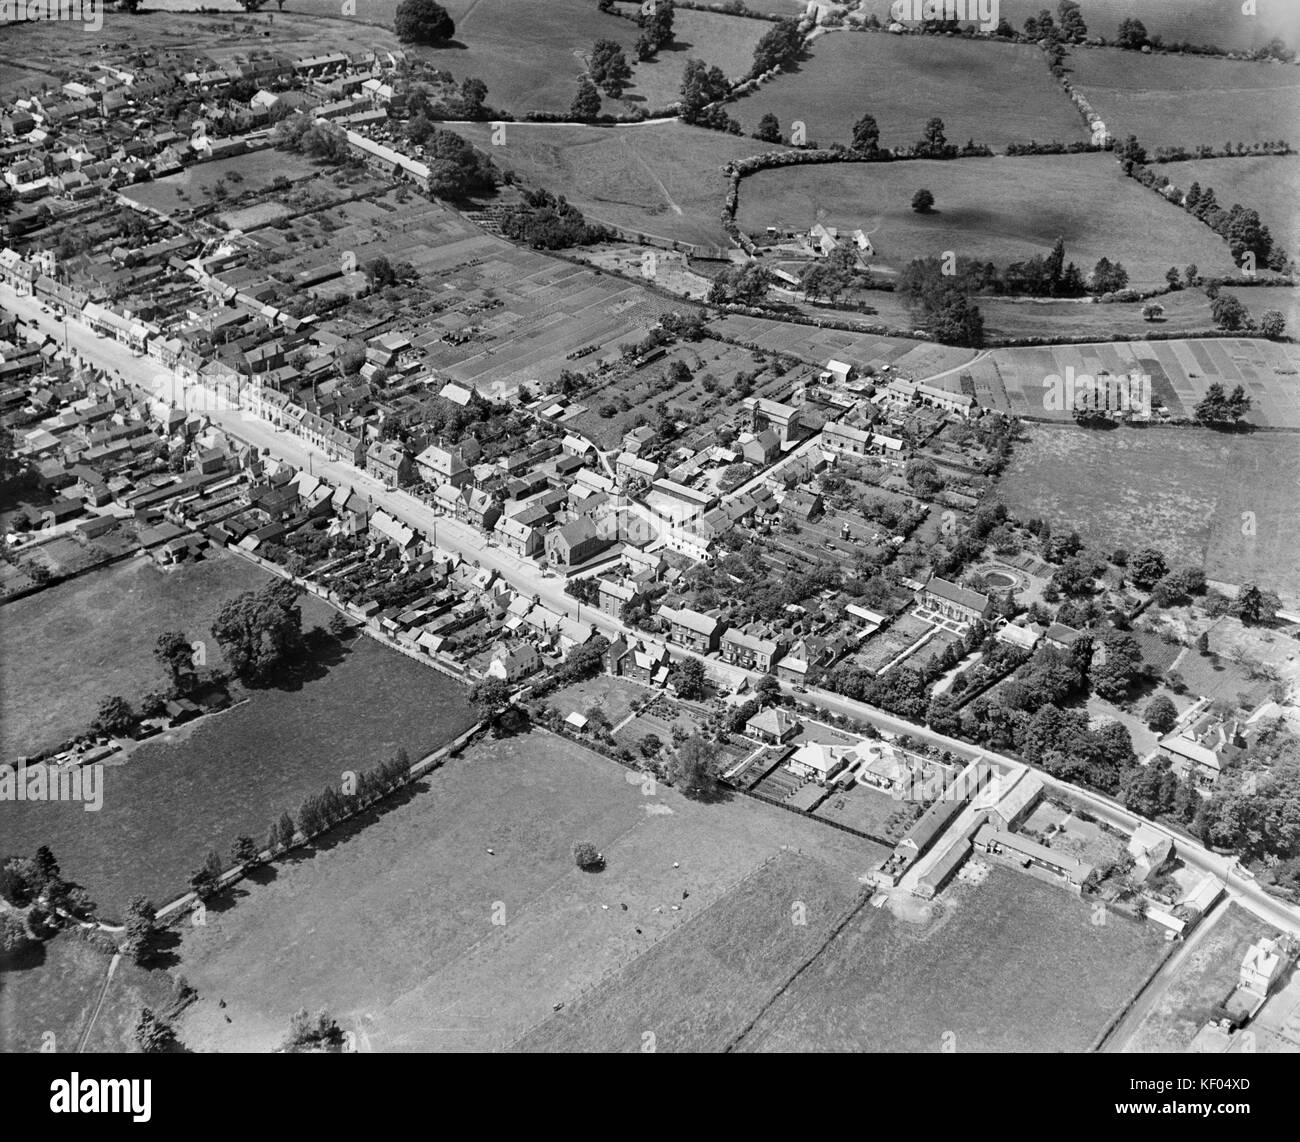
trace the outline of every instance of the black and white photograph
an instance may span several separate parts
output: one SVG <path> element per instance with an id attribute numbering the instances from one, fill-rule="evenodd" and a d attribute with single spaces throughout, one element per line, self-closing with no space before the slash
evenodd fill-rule
<path id="1" fill-rule="evenodd" d="M 0 1051 L 44 1066 L 29 1111 L 165 1122 L 148 1103 L 199 1081 L 270 1089 L 278 1074 L 370 1074 L 357 1062 L 238 1060 L 251 1055 L 410 1055 L 460 1055 L 870 1055 L 879 1092 L 916 1079 L 916 1055 L 957 1055 L 971 1083 L 1094 1067 L 1097 1120 L 1248 1117 L 1272 1055 L 1300 1051 L 1300 1 L 1233 0 L 0 0 Z"/>

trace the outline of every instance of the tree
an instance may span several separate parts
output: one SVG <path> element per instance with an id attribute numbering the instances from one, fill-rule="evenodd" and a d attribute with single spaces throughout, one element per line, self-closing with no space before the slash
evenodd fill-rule
<path id="1" fill-rule="evenodd" d="M 573 117 L 585 121 L 592 121 L 599 116 L 601 108 L 601 97 L 595 85 L 587 75 L 579 76 L 578 90 L 571 105 L 570 111 Z"/>
<path id="2" fill-rule="evenodd" d="M 1119 47 L 1130 50 L 1138 50 L 1147 45 L 1149 41 L 1145 27 L 1140 20 L 1133 18 L 1125 18 L 1119 25 L 1116 42 Z"/>
<path id="3" fill-rule="evenodd" d="M 604 861 L 602 856 L 594 844 L 588 841 L 578 841 L 573 844 L 572 851 L 575 866 L 585 871 L 596 871 L 603 867 Z"/>
<path id="4" fill-rule="evenodd" d="M 1144 305 L 1141 311 L 1142 318 L 1149 322 L 1153 322 L 1163 319 L 1165 309 L 1162 304 L 1155 302 L 1151 302 Z"/>
<path id="5" fill-rule="evenodd" d="M 200 900 L 205 900 L 216 892 L 223 867 L 219 856 L 215 851 L 210 849 L 200 869 L 190 877 L 190 888 Z"/>
<path id="6" fill-rule="evenodd" d="M 1241 586 L 1233 607 L 1234 612 L 1243 624 L 1249 625 L 1259 623 L 1266 615 L 1267 608 L 1264 594 L 1254 582 L 1246 582 Z"/>
<path id="7" fill-rule="evenodd" d="M 221 647 L 234 675 L 249 684 L 263 683 L 302 648 L 301 610 L 296 604 L 301 588 L 278 578 L 258 592 L 245 592 L 223 605 L 212 627 L 212 633 Z"/>
<path id="8" fill-rule="evenodd" d="M 800 30 L 798 20 L 794 18 L 783 18 L 776 21 L 770 29 L 761 38 L 755 48 L 750 75 L 755 77 L 794 61 L 800 55 L 803 45 L 803 34 Z"/>
<path id="9" fill-rule="evenodd" d="M 853 126 L 852 146 L 854 150 L 870 153 L 876 152 L 879 147 L 880 130 L 874 117 L 868 113 L 864 114 Z"/>
<path id="10" fill-rule="evenodd" d="M 290 813 L 286 810 L 279 817 L 274 826 L 275 840 L 277 845 L 283 848 L 288 848 L 293 844 L 296 832 L 294 820 Z"/>
<path id="11" fill-rule="evenodd" d="M 104 698 L 101 702 L 91 727 L 95 733 L 115 737 L 127 736 L 135 729 L 137 722 L 136 716 L 128 702 L 120 696 L 110 696 Z"/>
<path id="12" fill-rule="evenodd" d="M 1221 382 L 1211 382 L 1207 387 L 1205 395 L 1193 410 L 1193 419 L 1198 423 L 1214 425 L 1235 424 L 1249 412 L 1252 402 L 1241 384 L 1236 385 L 1230 395 L 1226 393 Z"/>
<path id="13" fill-rule="evenodd" d="M 432 0 L 402 0 L 395 9 L 394 26 L 401 42 L 439 45 L 450 41 L 455 33 L 454 21 L 443 7 Z"/>
<path id="14" fill-rule="evenodd" d="M 767 112 L 761 117 L 754 137 L 762 141 L 772 143 L 779 143 L 783 140 L 779 119 L 772 112 Z"/>
<path id="15" fill-rule="evenodd" d="M 703 664 L 699 660 L 692 657 L 676 661 L 670 666 L 669 681 L 674 687 L 678 696 L 687 700 L 703 698 L 705 691 L 705 676 Z"/>
<path id="16" fill-rule="evenodd" d="M 1145 713 L 1145 719 L 1149 728 L 1161 734 L 1166 733 L 1173 727 L 1177 718 L 1177 710 L 1173 702 L 1168 696 L 1161 694 L 1154 697 L 1147 705 Z"/>
<path id="17" fill-rule="evenodd" d="M 662 747 L 662 741 L 658 736 L 652 733 L 648 733 L 641 738 L 640 749 L 643 755 L 648 758 L 652 757 L 658 753 Z"/>
<path id="18" fill-rule="evenodd" d="M 1237 331 L 1249 325 L 1249 314 L 1245 305 L 1236 297 L 1226 294 L 1221 294 L 1212 303 L 1211 312 L 1216 325 L 1227 331 Z"/>
<path id="19" fill-rule="evenodd" d="M 160 928 L 156 921 L 156 910 L 151 900 L 141 894 L 128 901 L 124 923 L 125 933 L 121 949 L 135 964 L 144 964 L 150 959 Z"/>
<path id="20" fill-rule="evenodd" d="M 1089 289 L 1096 294 L 1105 294 L 1124 289 L 1128 283 L 1128 275 L 1122 264 L 1117 262 L 1113 263 L 1104 256 L 1098 260 L 1089 281 Z"/>
<path id="21" fill-rule="evenodd" d="M 668 767 L 668 777 L 686 796 L 697 797 L 709 793 L 714 785 L 714 768 L 716 757 L 716 747 L 696 733 L 682 742 Z"/>
<path id="22" fill-rule="evenodd" d="M 189 640 L 183 632 L 175 631 L 166 631 L 159 636 L 155 644 L 154 655 L 167 671 L 174 688 L 182 692 L 193 678 L 193 652 Z"/>
<path id="23" fill-rule="evenodd" d="M 1123 698 L 1134 681 L 1142 666 L 1142 656 L 1140 646 L 1130 633 L 1110 629 L 1102 638 L 1102 647 L 1104 654 L 1094 659 L 1090 669 L 1090 677 L 1094 691 L 1101 697 L 1113 701 Z"/>
<path id="24" fill-rule="evenodd" d="M 911 207 L 915 212 L 922 213 L 929 213 L 933 208 L 935 201 L 933 193 L 927 189 L 922 188 L 915 193 L 911 201 Z"/>
<path id="25" fill-rule="evenodd" d="M 1197 264 L 1190 264 L 1184 268 L 1184 282 L 1189 288 L 1195 286 L 1199 279 Z"/>
<path id="26" fill-rule="evenodd" d="M 255 862 L 260 854 L 255 841 L 248 835 L 239 835 L 233 840 L 231 848 L 231 856 L 232 864 L 248 866 Z"/>
<path id="27" fill-rule="evenodd" d="M 487 677 L 475 685 L 470 692 L 470 701 L 478 709 L 480 717 L 494 724 L 499 717 L 511 704 L 513 699 L 512 688 L 505 680 L 494 677 Z"/>
<path id="28" fill-rule="evenodd" d="M 687 123 L 702 122 L 706 107 L 724 98 L 731 88 L 725 74 L 717 65 L 711 68 L 699 59 L 688 59 L 684 67 L 681 89 L 680 117 Z"/>
<path id="29" fill-rule="evenodd" d="M 1286 325 L 1285 315 L 1280 311 L 1275 309 L 1264 310 L 1259 320 L 1259 333 L 1265 337 L 1275 339 L 1282 337 L 1285 333 Z"/>
<path id="30" fill-rule="evenodd" d="M 632 77 L 632 71 L 626 59 L 621 46 L 615 41 L 608 39 L 601 39 L 594 45 L 589 57 L 588 71 L 593 82 L 612 98 L 619 98 Z"/>
<path id="31" fill-rule="evenodd" d="M 344 1043 L 344 1035 L 337 1023 L 324 1008 L 312 1018 L 304 1007 L 291 1016 L 289 1031 L 281 1049 L 290 1053 L 338 1048 Z"/>
<path id="32" fill-rule="evenodd" d="M 0 955 L 9 954 L 21 951 L 29 944 L 33 942 L 33 938 L 28 931 L 22 915 L 5 911 L 0 913 Z"/>
<path id="33" fill-rule="evenodd" d="M 756 684 L 754 688 L 754 695 L 761 704 L 773 704 L 781 698 L 781 687 L 779 681 L 770 674 L 765 674 Z"/>
<path id="34" fill-rule="evenodd" d="M 178 1039 L 171 1025 L 159 1017 L 148 1007 L 143 1007 L 133 1030 L 133 1037 L 136 1044 L 143 1053 L 157 1054 L 175 1051 L 178 1046 Z"/>
<path id="35" fill-rule="evenodd" d="M 638 52 L 640 56 L 640 45 L 643 41 L 649 50 L 642 58 L 648 58 L 660 49 L 673 41 L 674 0 L 656 0 L 648 5 L 642 4 L 636 17 L 641 33 L 638 42 Z"/>
<path id="36" fill-rule="evenodd" d="M 927 122 L 922 140 L 917 144 L 916 150 L 921 154 L 936 155 L 941 155 L 947 145 L 943 120 L 937 116 L 930 118 Z"/>
<path id="37" fill-rule="evenodd" d="M 1162 553 L 1152 548 L 1145 548 L 1132 555 L 1129 560 L 1128 567 L 1130 577 L 1136 586 L 1144 590 L 1148 590 L 1167 573 L 1168 569 L 1165 559 Z"/>
<path id="38" fill-rule="evenodd" d="M 1201 633 L 1196 640 L 1195 648 L 1200 656 L 1207 656 L 1210 652 L 1208 636 L 1208 631 Z"/>

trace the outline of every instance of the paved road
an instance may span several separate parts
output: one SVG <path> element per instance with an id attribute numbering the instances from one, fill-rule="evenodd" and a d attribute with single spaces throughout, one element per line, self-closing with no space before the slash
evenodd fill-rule
<path id="1" fill-rule="evenodd" d="M 135 356 L 122 344 L 101 338 L 75 322 L 65 324 L 42 312 L 39 300 L 16 296 L 9 287 L 0 283 L 0 303 L 26 319 L 42 324 L 63 339 L 83 358 L 187 407 L 201 408 L 220 426 L 268 453 L 338 484 L 345 484 L 406 523 L 430 535 L 440 547 L 482 567 L 490 567 L 524 594 L 530 594 L 557 612 L 591 623 L 605 635 L 637 633 L 614 617 L 582 604 L 564 593 L 562 578 L 544 575 L 536 565 L 498 546 L 471 525 L 442 516 L 407 492 L 390 489 L 351 465 L 331 458 L 296 437 L 238 409 L 225 408 L 197 384 L 185 386 L 152 361 Z M 1233 897 L 1269 923 L 1300 936 L 1300 911 L 1271 896 L 1242 874 L 1235 858 L 1219 855 L 1156 824 L 1155 828 L 1174 838 L 1179 855 L 1188 865 L 1222 879 Z M 890 733 L 910 735 L 968 760 L 980 757 L 1015 768 L 1023 764 L 897 717 L 867 704 L 814 688 L 797 693 L 786 683 L 782 690 L 820 710 L 868 722 Z M 1099 818 L 1129 833 L 1142 819 L 1112 800 L 1038 772 L 1046 784 L 1081 801 Z M 712 674 L 734 687 L 746 680 L 751 687 L 764 675 L 672 646 L 673 655 L 701 659 Z"/>

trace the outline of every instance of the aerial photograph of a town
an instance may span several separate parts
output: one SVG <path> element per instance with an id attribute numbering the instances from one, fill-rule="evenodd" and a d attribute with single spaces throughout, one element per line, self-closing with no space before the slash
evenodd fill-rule
<path id="1" fill-rule="evenodd" d="M 1215 1074 L 1250 1075 L 1250 1056 L 1300 1052 L 1300 3 L 1276 0 L 0 0 L 0 1052 L 63 1057 L 50 1110 L 112 1110 L 85 1056 L 128 1055 L 476 1053 L 771 1053 L 1116 1055 L 1158 1103 L 1152 1055 L 1217 1055 Z M 1197 1114 L 1246 1114 L 1249 1104 L 1188 1086 Z"/>

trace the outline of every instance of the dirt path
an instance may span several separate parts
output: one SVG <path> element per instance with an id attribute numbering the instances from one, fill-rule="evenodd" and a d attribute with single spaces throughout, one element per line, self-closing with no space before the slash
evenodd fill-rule
<path id="1" fill-rule="evenodd" d="M 94 1009 L 81 1035 L 75 1053 L 83 1053 L 90 1034 L 103 1006 L 109 988 L 118 966 L 121 956 L 120 952 L 115 952 L 111 960 Z"/>

